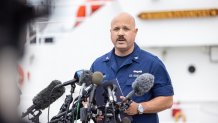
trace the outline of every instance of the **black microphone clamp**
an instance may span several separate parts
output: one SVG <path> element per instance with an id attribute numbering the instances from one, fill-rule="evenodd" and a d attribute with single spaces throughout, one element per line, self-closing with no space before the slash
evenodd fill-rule
<path id="1" fill-rule="evenodd" d="M 125 102 L 121 103 L 122 102 L 118 103 L 119 107 L 119 111 L 123 112 L 127 109 L 128 109 L 130 105 L 133 101 L 129 99 Z"/>
<path id="2" fill-rule="evenodd" d="M 22 118 L 23 118 L 28 115 L 31 114 L 32 116 L 30 119 L 28 116 L 28 119 L 34 123 L 39 123 L 39 117 L 42 113 L 42 111 L 41 110 L 37 110 L 35 109 L 35 105 L 31 106 L 30 108 L 28 108 L 26 112 L 22 113 L 21 119 Z"/>

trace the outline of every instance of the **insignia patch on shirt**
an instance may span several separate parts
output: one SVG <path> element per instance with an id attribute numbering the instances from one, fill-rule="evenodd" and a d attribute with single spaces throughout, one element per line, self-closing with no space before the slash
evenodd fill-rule
<path id="1" fill-rule="evenodd" d="M 136 78 L 140 75 L 141 75 L 143 71 L 141 70 L 133 70 L 133 73 L 128 75 L 130 76 L 128 77 L 132 77 Z"/>
<path id="2" fill-rule="evenodd" d="M 136 78 L 141 74 L 129 74 L 129 77 L 133 77 Z"/>
<path id="3" fill-rule="evenodd" d="M 142 70 L 133 70 L 133 73 L 137 73 L 138 74 L 142 73 Z"/>
<path id="4" fill-rule="evenodd" d="M 106 78 L 106 75 L 104 73 L 103 78 Z"/>
<path id="5" fill-rule="evenodd" d="M 138 59 L 138 57 L 134 57 L 134 59 Z"/>

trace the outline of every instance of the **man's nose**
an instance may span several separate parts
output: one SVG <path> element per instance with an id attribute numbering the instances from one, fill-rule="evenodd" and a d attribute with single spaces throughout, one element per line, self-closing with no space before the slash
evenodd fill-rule
<path id="1" fill-rule="evenodd" d="M 124 31 L 125 30 L 121 29 L 118 31 L 118 35 L 124 35 Z"/>

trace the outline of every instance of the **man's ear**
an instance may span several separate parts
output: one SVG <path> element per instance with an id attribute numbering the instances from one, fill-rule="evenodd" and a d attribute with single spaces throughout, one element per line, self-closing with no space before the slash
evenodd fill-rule
<path id="1" fill-rule="evenodd" d="M 138 31 L 138 28 L 135 28 L 135 33 L 139 32 Z"/>

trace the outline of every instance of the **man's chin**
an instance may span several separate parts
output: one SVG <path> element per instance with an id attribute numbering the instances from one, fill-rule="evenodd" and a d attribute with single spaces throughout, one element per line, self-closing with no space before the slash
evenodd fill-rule
<path id="1" fill-rule="evenodd" d="M 116 46 L 116 48 L 122 51 L 124 51 L 128 48 L 125 46 L 124 46 L 118 45 L 120 46 Z"/>
<path id="2" fill-rule="evenodd" d="M 118 43 L 117 41 L 116 46 L 118 48 L 127 48 L 127 44 L 125 43 Z"/>
<path id="3" fill-rule="evenodd" d="M 127 47 L 116 47 L 116 49 L 122 52 L 123 52 L 127 51 Z"/>

